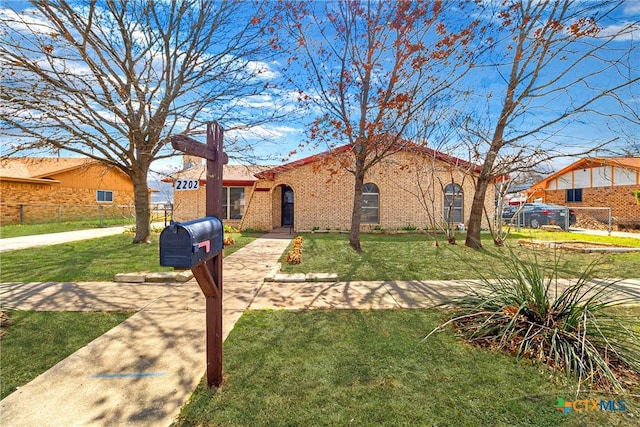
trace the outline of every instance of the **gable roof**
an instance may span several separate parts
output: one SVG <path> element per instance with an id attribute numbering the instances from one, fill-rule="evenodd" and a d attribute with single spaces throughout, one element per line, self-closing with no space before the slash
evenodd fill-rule
<path id="1" fill-rule="evenodd" d="M 85 167 L 92 164 L 99 164 L 98 160 L 87 158 L 47 158 L 25 157 L 18 157 L 16 158 L 3 158 L 0 162 L 0 179 L 10 181 L 57 183 L 58 181 L 51 177 L 61 173 Z"/>
<path id="2" fill-rule="evenodd" d="M 256 178 L 273 180 L 276 174 L 319 161 L 324 160 L 336 155 L 347 153 L 353 149 L 353 145 L 346 145 L 340 146 L 324 152 L 306 157 L 301 159 L 268 169 L 256 174 Z M 411 143 L 406 143 L 397 148 L 394 152 L 410 152 L 419 154 L 426 157 L 436 159 L 460 168 L 472 170 L 478 174 L 480 171 L 480 166 L 471 163 L 456 157 L 448 155 L 439 151 L 426 147 Z"/>
<path id="3" fill-rule="evenodd" d="M 618 167 L 640 171 L 640 157 L 634 157 L 629 156 L 625 157 L 602 157 L 584 158 L 577 161 L 541 180 L 530 187 L 531 189 L 546 188 L 549 181 L 550 181 L 573 170 L 605 166 Z"/>

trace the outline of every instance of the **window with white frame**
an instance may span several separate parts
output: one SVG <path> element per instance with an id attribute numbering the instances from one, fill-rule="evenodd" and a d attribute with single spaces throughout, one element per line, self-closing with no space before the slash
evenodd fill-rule
<path id="1" fill-rule="evenodd" d="M 227 220 L 242 219 L 245 208 L 245 187 L 223 187 L 223 218 L 221 219 Z"/>
<path id="2" fill-rule="evenodd" d="M 374 183 L 365 183 L 363 187 L 362 212 L 361 221 L 362 223 L 379 224 L 379 189 Z"/>
<path id="3" fill-rule="evenodd" d="M 463 223 L 463 192 L 461 187 L 457 184 L 448 184 L 444 189 L 444 218 L 447 223 Z"/>
<path id="4" fill-rule="evenodd" d="M 113 191 L 107 190 L 97 190 L 96 198 L 97 202 L 107 202 L 112 203 L 113 201 Z"/>

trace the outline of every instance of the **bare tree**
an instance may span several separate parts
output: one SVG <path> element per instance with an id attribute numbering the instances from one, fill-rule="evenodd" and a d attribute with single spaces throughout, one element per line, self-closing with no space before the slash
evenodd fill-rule
<path id="1" fill-rule="evenodd" d="M 557 0 L 550 1 L 524 0 L 516 2 L 486 2 L 478 4 L 483 16 L 498 17 L 491 31 L 487 31 L 482 54 L 477 59 L 474 70 L 479 73 L 494 72 L 498 77 L 498 82 L 484 90 L 482 85 L 475 85 L 475 93 L 489 100 L 488 108 L 495 107 L 497 111 L 489 111 L 484 120 L 475 118 L 462 125 L 482 167 L 477 183 L 465 245 L 475 248 L 481 247 L 480 235 L 486 191 L 497 176 L 534 167 L 556 156 L 583 155 L 617 139 L 595 140 L 587 135 L 577 138 L 571 134 L 579 120 L 603 118 L 610 127 L 623 124 L 637 130 L 640 123 L 636 98 L 631 94 L 638 91 L 639 71 L 632 58 L 637 58 L 637 46 L 632 42 L 631 34 L 639 29 L 637 14 L 633 19 L 605 28 L 614 13 L 621 12 L 625 2 Z M 575 141 L 576 146 L 572 147 L 570 141 Z"/>
<path id="2" fill-rule="evenodd" d="M 477 22 L 466 22 L 462 27 L 454 20 L 444 20 L 444 12 L 452 3 L 444 1 L 385 2 L 362 1 L 308 2 L 288 2 L 282 10 L 283 23 L 292 46 L 287 47 L 295 50 L 289 59 L 288 75 L 298 90 L 300 102 L 318 112 L 317 117 L 310 126 L 310 143 L 317 145 L 325 145 L 330 148 L 345 144 L 351 147 L 352 162 L 341 162 L 342 166 L 354 176 L 354 192 L 349 244 L 357 251 L 361 252 L 360 233 L 363 182 L 366 172 L 383 159 L 403 149 L 404 143 L 412 138 L 407 134 L 414 117 L 427 107 L 432 107 L 431 102 L 450 90 L 471 64 L 466 47 L 477 29 Z"/>
<path id="3" fill-rule="evenodd" d="M 268 81 L 270 71 L 264 62 L 273 52 L 262 44 L 259 23 L 265 20 L 264 11 L 247 2 L 219 0 L 95 0 L 87 1 L 44 0 L 31 2 L 31 7 L 20 10 L 3 9 L 0 21 L 0 58 L 2 85 L 0 92 L 0 127 L 12 146 L 5 154 L 28 150 L 63 150 L 88 156 L 119 168 L 133 180 L 135 194 L 136 230 L 134 242 L 150 241 L 150 216 L 147 178 L 152 162 L 176 154 L 167 145 L 171 135 L 177 133 L 191 134 L 204 132 L 204 123 L 213 119 L 223 123 L 227 129 L 256 126 L 274 117 L 274 108 L 247 109 L 256 98 L 262 102 L 270 95 Z"/>
<path id="4" fill-rule="evenodd" d="M 456 126 L 456 117 L 459 111 L 459 104 L 464 103 L 467 93 L 458 93 L 456 97 L 449 96 L 446 100 L 437 100 L 433 108 L 425 108 L 420 115 L 415 115 L 412 132 L 419 156 L 415 162 L 410 165 L 394 165 L 398 168 L 410 168 L 416 176 L 410 185 L 401 185 L 401 189 L 415 197 L 428 218 L 428 225 L 434 239 L 435 246 L 439 246 L 438 232 L 444 233 L 449 244 L 456 244 L 456 233 L 464 223 L 463 192 L 473 191 L 474 179 L 478 167 L 470 162 L 461 158 L 462 154 L 466 152 L 466 145 L 460 142 Z"/>
<path id="5" fill-rule="evenodd" d="M 405 188 L 404 190 L 417 197 L 420 205 L 425 211 L 429 220 L 431 229 L 436 246 L 439 246 L 437 236 L 438 230 L 446 234 L 448 244 L 456 244 L 456 233 L 464 223 L 463 200 L 464 189 L 469 188 L 467 184 L 472 182 L 475 166 L 464 160 L 433 150 L 423 150 L 426 160 L 416 165 L 415 176 L 415 188 Z"/>

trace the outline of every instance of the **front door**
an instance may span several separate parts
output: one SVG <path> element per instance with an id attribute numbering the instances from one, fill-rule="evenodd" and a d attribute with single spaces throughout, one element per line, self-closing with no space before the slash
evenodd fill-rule
<path id="1" fill-rule="evenodd" d="M 282 220 L 281 226 L 293 226 L 294 214 L 294 193 L 292 189 L 287 186 L 282 186 Z"/>

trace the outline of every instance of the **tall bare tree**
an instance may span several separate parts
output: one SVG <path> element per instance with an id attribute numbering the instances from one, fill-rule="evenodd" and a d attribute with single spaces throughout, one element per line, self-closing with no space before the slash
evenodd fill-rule
<path id="1" fill-rule="evenodd" d="M 230 0 L 176 0 L 160 1 L 138 0 L 34 0 L 29 7 L 20 10 L 4 9 L 0 11 L 0 46 L 1 88 L 0 127 L 12 146 L 4 154 L 28 150 L 63 150 L 88 156 L 119 168 L 132 179 L 135 193 L 136 231 L 134 243 L 149 241 L 150 219 L 147 176 L 152 162 L 176 154 L 166 145 L 174 133 L 194 134 L 204 132 L 205 121 L 218 120 L 227 128 L 256 126 L 273 117 L 274 109 L 247 109 L 254 98 L 269 96 L 268 69 L 264 63 L 273 52 L 262 43 L 258 22 L 265 22 L 265 11 L 250 3 Z"/>
<path id="2" fill-rule="evenodd" d="M 448 92 L 471 64 L 466 47 L 478 29 L 475 21 L 459 25 L 455 19 L 445 20 L 444 13 L 454 2 L 442 1 L 404 1 L 394 2 L 358 0 L 354 1 L 289 2 L 281 9 L 286 36 L 291 44 L 286 48 L 294 51 L 289 58 L 288 75 L 298 91 L 300 101 L 318 114 L 310 127 L 310 143 L 332 147 L 346 144 L 351 148 L 352 162 L 342 162 L 342 166 L 354 176 L 354 192 L 349 244 L 357 251 L 361 252 L 360 231 L 364 178 L 368 169 L 399 150 L 411 136 L 407 134 L 415 116 L 420 114 L 422 109 L 434 106 L 434 100 Z M 284 44 L 274 41 L 276 47 Z"/>
<path id="3" fill-rule="evenodd" d="M 568 154 L 583 155 L 617 139 L 595 140 L 587 135 L 571 135 L 579 121 L 582 128 L 588 127 L 590 119 L 605 119 L 604 124 L 634 129 L 636 136 L 640 125 L 637 96 L 640 79 L 637 44 L 631 35 L 640 31 L 637 13 L 627 21 L 611 21 L 615 13 L 623 13 L 624 1 L 538 0 L 515 1 L 479 3 L 481 16 L 497 17 L 491 30 L 485 33 L 483 52 L 476 61 L 474 72 L 486 74 L 490 72 L 498 77 L 495 83 L 485 87 L 475 84 L 475 93 L 487 100 L 489 113 L 482 119 L 474 118 L 461 125 L 482 166 L 475 192 L 465 245 L 475 248 L 481 247 L 480 234 L 486 193 L 491 182 L 498 176 L 533 167 L 549 159 Z"/>

